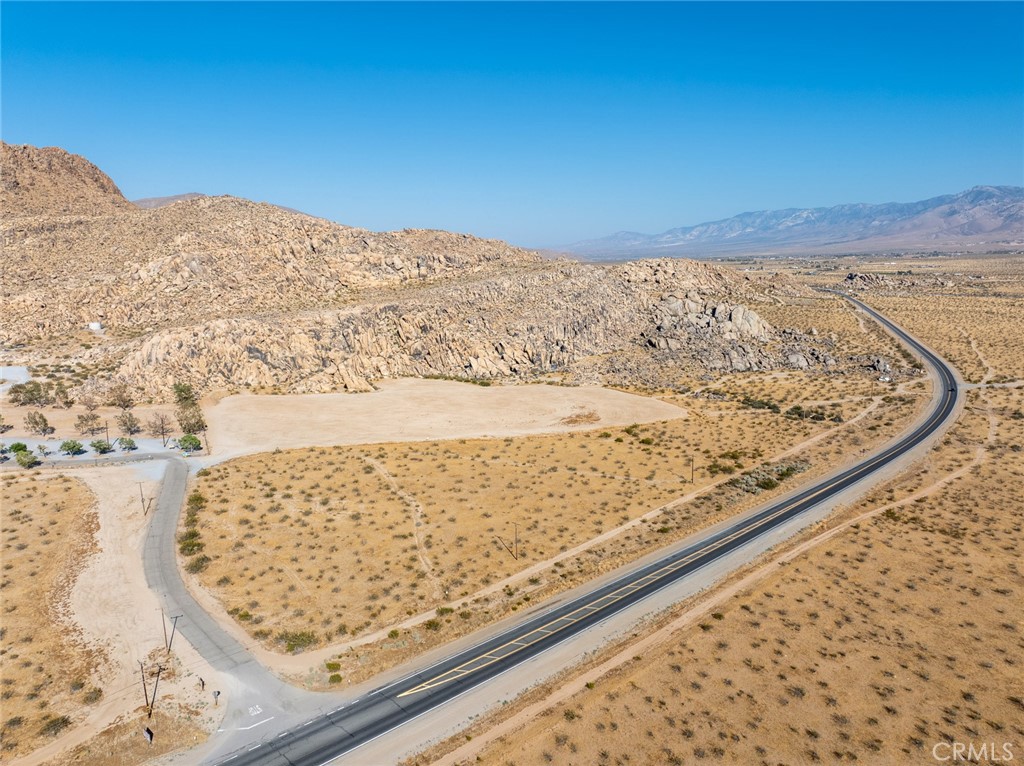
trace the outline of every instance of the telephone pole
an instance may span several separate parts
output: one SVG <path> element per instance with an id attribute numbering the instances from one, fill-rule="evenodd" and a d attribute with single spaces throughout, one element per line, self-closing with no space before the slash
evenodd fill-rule
<path id="1" fill-rule="evenodd" d="M 149 706 L 149 701 L 148 688 L 147 690 L 145 675 L 143 662 L 138 660 L 140 667 L 140 671 L 142 679 L 142 683 L 144 690 L 144 694 L 146 705 Z"/>
<path id="2" fill-rule="evenodd" d="M 167 651 L 170 655 L 171 648 L 176 630 L 176 622 L 184 615 L 177 615 L 172 617 L 172 630 L 171 634 L 170 639 L 167 644 Z"/>
<path id="3" fill-rule="evenodd" d="M 163 669 L 162 665 L 158 665 L 158 669 L 154 683 L 154 691 L 150 702 L 148 718 L 152 718 L 153 711 L 157 694 L 157 690 L 159 679 Z"/>

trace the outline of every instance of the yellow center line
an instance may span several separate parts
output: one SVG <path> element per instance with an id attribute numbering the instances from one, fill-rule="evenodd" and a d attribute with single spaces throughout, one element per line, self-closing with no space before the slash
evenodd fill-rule
<path id="1" fill-rule="evenodd" d="M 737 538 L 760 528 L 796 507 L 825 493 L 845 478 L 838 476 L 830 480 L 813 493 L 798 500 L 793 500 L 751 526 L 741 528 L 721 539 L 651 573 L 638 580 L 622 586 L 601 598 L 598 602 L 607 600 L 607 604 L 599 607 L 591 604 L 582 606 L 492 650 L 398 695 L 402 697 L 430 689 L 447 682 L 454 673 L 456 677 L 488 666 L 499 659 L 503 659 L 513 654 L 519 649 L 527 648 L 541 639 L 540 635 L 530 641 L 522 643 L 526 639 L 537 634 L 552 635 L 585 617 L 582 612 L 598 611 L 630 595 L 625 591 L 635 591 L 656 580 L 684 566 L 721 548 Z M 867 475 L 872 467 L 886 457 L 887 450 L 858 467 L 862 475 Z M 512 645 L 519 648 L 498 657 L 490 654 Z M 491 658 L 490 662 L 477 665 L 477 661 L 484 658 Z M 566 625 L 553 629 L 549 627 L 564 621 Z M 476 667 L 467 669 L 471 664 Z"/>

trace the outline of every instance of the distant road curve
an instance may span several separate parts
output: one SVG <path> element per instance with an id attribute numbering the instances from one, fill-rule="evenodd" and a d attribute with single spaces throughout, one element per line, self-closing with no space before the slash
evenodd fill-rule
<path id="1" fill-rule="evenodd" d="M 920 425 L 884 449 L 856 465 L 779 502 L 645 566 L 640 567 L 577 598 L 525 620 L 509 630 L 303 724 L 268 741 L 252 742 L 245 748 L 218 758 L 213 763 L 235 766 L 320 766 L 447 702 L 662 589 L 811 510 L 906 455 L 942 428 L 957 410 L 960 391 L 955 373 L 943 360 L 896 325 L 860 301 L 844 296 L 887 328 L 924 360 L 936 382 L 932 408 Z"/>

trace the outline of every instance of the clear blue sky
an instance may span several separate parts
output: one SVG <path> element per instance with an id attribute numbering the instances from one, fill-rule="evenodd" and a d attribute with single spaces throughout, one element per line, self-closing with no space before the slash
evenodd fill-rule
<path id="1" fill-rule="evenodd" d="M 3 1 L 2 20 L 2 137 L 9 142 L 60 146 L 93 160 L 132 198 L 197 191 L 269 201 L 372 230 L 428 226 L 497 237 L 528 246 L 554 245 L 628 229 L 651 233 L 758 209 L 921 199 L 982 184 L 1024 184 L 1024 3 L 609 3 L 527 4 L 21 3 Z"/>

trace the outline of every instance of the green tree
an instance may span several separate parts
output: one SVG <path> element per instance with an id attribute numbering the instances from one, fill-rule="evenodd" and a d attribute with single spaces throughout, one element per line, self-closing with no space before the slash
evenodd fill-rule
<path id="1" fill-rule="evenodd" d="M 30 433 L 37 434 L 41 436 L 45 436 L 53 433 L 55 429 L 49 424 L 47 418 L 41 412 L 33 411 L 27 414 L 25 418 L 25 424 Z"/>
<path id="2" fill-rule="evenodd" d="M 20 406 L 45 406 L 51 402 L 53 384 L 40 382 L 35 380 L 30 380 L 23 383 L 13 385 L 8 391 L 8 399 L 12 404 Z"/>
<path id="3" fill-rule="evenodd" d="M 106 454 L 113 451 L 113 447 L 107 440 L 97 439 L 90 442 L 90 445 L 97 454 Z"/>
<path id="4" fill-rule="evenodd" d="M 132 438 L 128 437 L 120 437 L 118 441 L 122 450 L 126 452 L 130 452 L 136 450 L 137 446 L 135 442 Z"/>
<path id="5" fill-rule="evenodd" d="M 13 442 L 9 447 L 9 451 L 13 453 L 17 453 L 29 451 L 26 444 L 22 442 Z"/>
<path id="6" fill-rule="evenodd" d="M 16 452 L 16 462 L 23 468 L 31 468 L 39 464 L 39 459 L 30 451 L 25 450 Z"/>
<path id="7" fill-rule="evenodd" d="M 125 383 L 117 383 L 108 390 L 107 395 L 107 403 L 125 412 L 131 409 L 136 405 L 130 389 Z"/>
<path id="8" fill-rule="evenodd" d="M 186 434 L 177 440 L 180 448 L 188 452 L 194 452 L 200 450 L 202 446 L 199 438 L 192 434 Z"/>
<path id="9" fill-rule="evenodd" d="M 175 382 L 172 388 L 176 403 L 180 407 L 184 407 L 193 406 L 197 404 L 196 394 L 193 388 L 190 384 L 183 382 Z"/>
<path id="10" fill-rule="evenodd" d="M 181 406 L 177 409 L 175 414 L 181 431 L 185 434 L 194 434 L 206 430 L 206 424 L 201 409 L 195 404 L 185 406 Z"/>
<path id="11" fill-rule="evenodd" d="M 60 407 L 66 409 L 70 408 L 74 402 L 66 386 L 62 383 L 59 382 L 55 384 L 53 394 L 55 404 Z"/>
<path id="12" fill-rule="evenodd" d="M 59 449 L 60 452 L 70 456 L 75 456 L 85 451 L 82 443 L 76 440 L 65 440 L 60 444 Z"/>
<path id="13" fill-rule="evenodd" d="M 127 436 L 133 436 L 141 431 L 141 424 L 137 417 L 128 410 L 123 410 L 116 418 L 116 422 L 122 433 Z"/>

